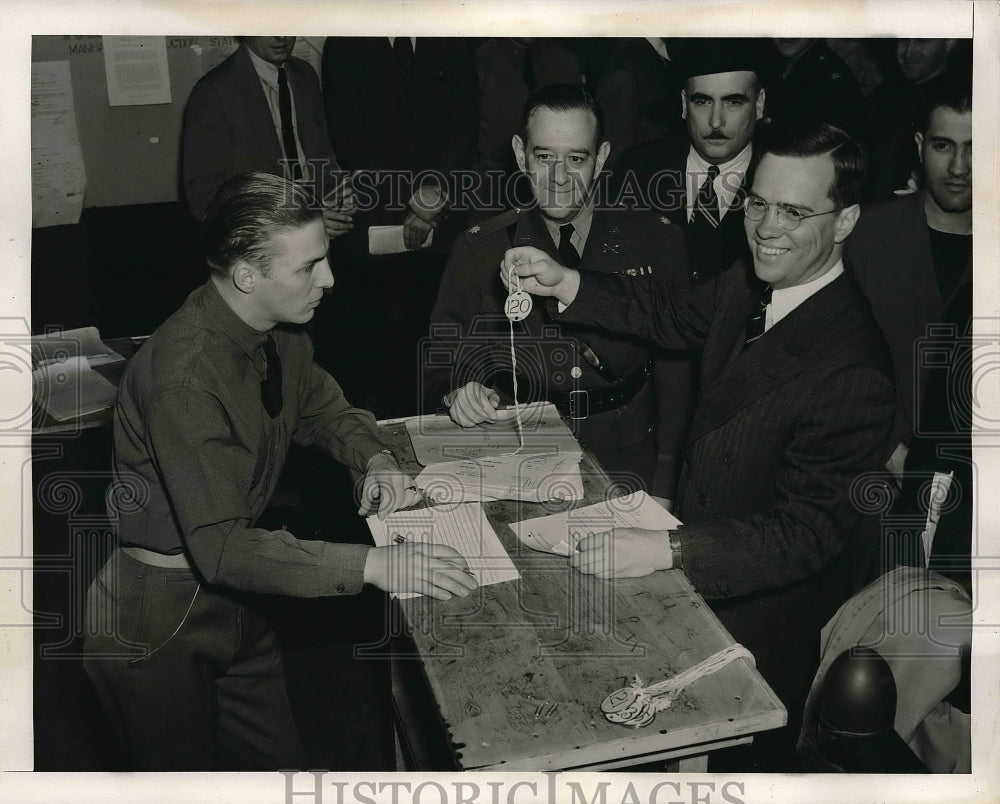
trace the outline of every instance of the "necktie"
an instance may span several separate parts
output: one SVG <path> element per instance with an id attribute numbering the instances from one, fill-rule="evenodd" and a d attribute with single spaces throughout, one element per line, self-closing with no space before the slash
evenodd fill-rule
<path id="1" fill-rule="evenodd" d="M 707 177 L 700 188 L 695 203 L 695 218 L 701 215 L 713 229 L 718 227 L 720 221 L 719 216 L 719 200 L 713 183 L 720 173 L 718 165 L 709 165 Z"/>
<path id="2" fill-rule="evenodd" d="M 281 362 L 272 336 L 269 333 L 264 343 L 266 374 L 265 378 L 261 383 L 261 392 L 263 404 L 269 415 L 273 420 L 281 411 L 283 402 L 282 391 Z"/>
<path id="3" fill-rule="evenodd" d="M 393 46 L 393 50 L 399 66 L 400 72 L 403 82 L 405 92 L 408 96 L 412 86 L 414 55 L 413 47 L 409 36 L 398 36 L 394 38 Z"/>
<path id="4" fill-rule="evenodd" d="M 564 224 L 559 227 L 560 235 L 560 240 L 558 246 L 558 252 L 564 265 L 569 268 L 576 268 L 580 262 L 580 256 L 576 249 L 572 243 L 571 238 L 575 231 L 572 224 Z"/>
<path id="5" fill-rule="evenodd" d="M 757 340 L 762 337 L 765 331 L 766 319 L 766 309 L 771 302 L 772 294 L 772 289 L 768 286 L 760 300 L 759 307 L 747 321 L 744 349 Z"/>
<path id="6" fill-rule="evenodd" d="M 290 161 L 293 180 L 298 180 L 302 178 L 301 167 L 297 148 L 295 142 L 295 134 L 291 102 L 291 95 L 284 66 L 278 67 L 279 114 L 280 114 L 282 144 L 285 158 Z"/>
<path id="7" fill-rule="evenodd" d="M 531 45 L 524 48 L 522 70 L 522 77 L 529 94 L 533 93 L 536 87 L 536 76 L 533 62 Z"/>

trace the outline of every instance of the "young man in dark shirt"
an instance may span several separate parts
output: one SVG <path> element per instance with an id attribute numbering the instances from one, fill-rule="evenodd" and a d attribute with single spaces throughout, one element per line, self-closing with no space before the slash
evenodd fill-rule
<path id="1" fill-rule="evenodd" d="M 366 582 L 390 592 L 415 591 L 443 599 L 466 595 L 475 585 L 460 554 L 446 547 L 406 543 L 386 548 L 300 540 L 285 530 L 270 531 L 256 526 L 276 486 L 291 441 L 316 446 L 364 476 L 360 514 L 387 514 L 418 502 L 416 488 L 384 445 L 371 413 L 351 407 L 333 378 L 313 363 L 310 336 L 299 326 L 309 321 L 332 281 L 322 210 L 301 187 L 274 175 L 253 173 L 232 177 L 218 191 L 205 220 L 206 255 L 212 276 L 153 335 L 125 370 L 115 409 L 115 483 L 108 498 L 119 523 L 120 547 L 95 579 L 88 594 L 85 667 L 136 770 L 259 770 L 302 767 L 306 760 L 288 705 L 281 659 L 274 632 L 256 610 L 251 593 L 312 597 L 357 594 Z"/>

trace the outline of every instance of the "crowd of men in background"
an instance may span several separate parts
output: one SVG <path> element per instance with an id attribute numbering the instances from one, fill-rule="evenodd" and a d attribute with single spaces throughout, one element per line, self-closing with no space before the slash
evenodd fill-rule
<path id="1" fill-rule="evenodd" d="M 629 533 L 585 544 L 571 566 L 606 578 L 682 567 L 782 697 L 790 726 L 757 740 L 752 753 L 725 759 L 719 769 L 795 770 L 794 741 L 818 657 L 819 629 L 839 605 L 890 561 L 852 496 L 856 478 L 879 471 L 905 507 L 927 504 L 910 471 L 950 473 L 949 491 L 931 564 L 970 586 L 971 512 L 970 421 L 954 398 L 970 399 L 955 378 L 918 359 L 922 346 L 962 345 L 972 315 L 971 43 L 957 40 L 689 39 L 491 39 L 331 36 L 324 45 L 321 74 L 292 55 L 296 37 L 244 37 L 236 52 L 195 85 L 184 116 L 182 182 L 191 213 L 204 222 L 213 276 L 132 362 L 115 415 L 118 470 L 149 471 L 159 508 L 132 519 L 123 538 L 140 584 L 152 568 L 185 574 L 154 640 L 179 651 L 167 625 L 204 607 L 223 631 L 241 612 L 244 591 L 309 596 L 356 594 L 365 582 L 390 592 L 417 589 L 441 598 L 470 593 L 472 585 L 445 556 L 417 577 L 395 577 L 385 552 L 327 547 L 256 526 L 275 488 L 290 440 L 318 444 L 339 461 L 367 474 L 360 514 L 413 504 L 417 490 L 382 442 L 372 419 L 442 410 L 465 428 L 492 419 L 501 404 L 549 399 L 617 482 L 673 501 L 684 526 L 667 534 Z M 262 625 L 254 656 L 272 663 L 265 679 L 274 716 L 246 700 L 227 663 L 217 683 L 230 697 L 224 761 L 209 758 L 193 739 L 172 756 L 156 722 L 119 710 L 125 741 L 145 738 L 143 765 L 247 768 L 307 761 L 286 701 L 272 633 Z M 523 277 L 529 292 L 557 297 L 514 325 L 505 316 L 500 266 Z M 219 725 L 205 714 L 203 678 L 184 680 L 164 666 L 210 746 Z M 91 674 L 111 710 L 132 669 L 90 661 Z M 520 355 L 516 378 L 503 337 L 513 325 Z M 924 560 L 905 544 L 890 559 Z M 112 605 L 97 585 L 90 605 Z M 298 184 L 287 198 L 276 176 Z M 210 364 L 197 355 L 218 348 Z"/>

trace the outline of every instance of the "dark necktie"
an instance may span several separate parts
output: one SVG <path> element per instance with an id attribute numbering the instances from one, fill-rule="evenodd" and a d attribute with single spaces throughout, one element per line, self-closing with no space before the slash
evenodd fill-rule
<path id="1" fill-rule="evenodd" d="M 532 55 L 532 50 L 530 45 L 524 48 L 522 71 L 523 80 L 529 94 L 533 93 L 536 87 L 536 77 Z"/>
<path id="2" fill-rule="evenodd" d="M 569 268 L 577 268 L 580 262 L 580 256 L 570 239 L 573 235 L 575 230 L 572 224 L 564 224 L 559 227 L 560 235 L 560 240 L 558 246 L 558 252 L 564 265 Z"/>
<path id="3" fill-rule="evenodd" d="M 758 309 L 750 317 L 747 322 L 744 349 L 757 340 L 762 337 L 765 331 L 766 319 L 766 309 L 771 302 L 772 294 L 772 290 L 769 286 L 761 297 Z"/>
<path id="4" fill-rule="evenodd" d="M 412 43 L 410 37 L 406 36 L 398 36 L 394 38 L 393 46 L 393 50 L 398 63 L 405 93 L 409 95 L 412 85 L 413 74 L 414 54 Z"/>
<path id="5" fill-rule="evenodd" d="M 268 334 L 264 344 L 266 376 L 261 383 L 261 391 L 263 404 L 269 415 L 273 419 L 280 413 L 283 405 L 281 368 L 281 362 L 272 335 Z"/>
<path id="6" fill-rule="evenodd" d="M 718 165 L 709 165 L 707 177 L 700 188 L 695 203 L 695 219 L 700 215 L 713 229 L 718 227 L 720 221 L 719 216 L 719 200 L 714 186 L 714 182 L 720 171 Z"/>
<path id="7" fill-rule="evenodd" d="M 288 84 L 287 75 L 284 66 L 279 66 L 278 71 L 278 82 L 279 110 L 281 126 L 281 137 L 285 159 L 289 161 L 293 179 L 298 180 L 302 178 L 301 167 L 297 148 L 295 142 L 295 132 L 292 112 L 291 95 Z"/>

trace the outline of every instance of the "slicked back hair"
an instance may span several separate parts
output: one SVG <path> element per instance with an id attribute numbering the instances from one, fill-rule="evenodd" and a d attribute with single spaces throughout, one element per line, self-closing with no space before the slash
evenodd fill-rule
<path id="1" fill-rule="evenodd" d="M 531 118 L 537 110 L 543 108 L 558 112 L 565 112 L 575 110 L 590 112 L 596 120 L 596 136 L 595 151 L 603 141 L 603 116 L 596 100 L 581 87 L 571 84 L 550 84 L 540 88 L 531 95 L 526 103 L 521 124 L 521 138 L 527 145 L 528 139 L 527 129 Z"/>
<path id="2" fill-rule="evenodd" d="M 269 246 L 271 239 L 278 230 L 298 228 L 322 217 L 322 207 L 316 203 L 313 195 L 298 184 L 275 175 L 259 172 L 238 174 L 224 183 L 213 198 L 206 215 L 203 227 L 203 241 L 206 260 L 214 274 L 225 278 L 236 263 L 245 261 L 267 272 L 270 257 Z"/>

